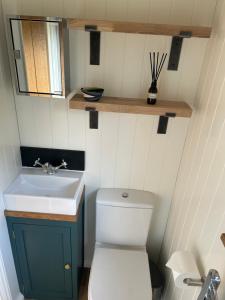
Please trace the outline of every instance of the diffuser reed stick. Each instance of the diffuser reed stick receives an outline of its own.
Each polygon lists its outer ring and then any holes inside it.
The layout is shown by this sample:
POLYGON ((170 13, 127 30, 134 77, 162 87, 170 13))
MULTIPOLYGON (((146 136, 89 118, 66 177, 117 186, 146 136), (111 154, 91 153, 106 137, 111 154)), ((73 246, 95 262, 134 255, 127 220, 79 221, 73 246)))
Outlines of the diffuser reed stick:
POLYGON ((158 93, 157 85, 157 81, 161 72, 167 56, 167 53, 163 53, 160 60, 159 55, 160 57, 159 52, 153 52, 151 53, 150 51, 150 60, 151 74, 152 82, 150 87, 148 91, 148 95, 147 102, 148 104, 153 105, 156 103, 157 97, 157 91, 158 93))

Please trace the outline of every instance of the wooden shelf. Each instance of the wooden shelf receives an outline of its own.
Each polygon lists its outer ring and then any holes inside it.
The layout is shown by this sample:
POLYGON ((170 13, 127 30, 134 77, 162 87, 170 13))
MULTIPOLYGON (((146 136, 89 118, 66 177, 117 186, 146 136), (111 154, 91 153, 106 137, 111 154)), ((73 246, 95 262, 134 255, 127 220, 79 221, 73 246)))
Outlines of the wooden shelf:
POLYGON ((205 38, 209 38, 211 34, 211 27, 191 26, 176 25, 164 24, 138 23, 134 22, 109 21, 105 20, 81 19, 68 19, 68 24, 69 28, 74 29, 80 29, 85 30, 85 26, 94 26, 96 31, 99 31, 129 33, 149 34, 156 35, 160 35, 179 36, 183 32, 192 32, 193 37, 205 38))
POLYGON ((148 105, 145 99, 138 99, 110 97, 102 97, 100 101, 96 102, 89 102, 85 101, 82 95, 76 94, 70 101, 70 109, 80 109, 85 110, 89 108, 92 108, 98 111, 107 112, 128 113, 150 115, 158 115, 163 116, 167 113, 175 113, 177 117, 185 117, 189 118, 192 114, 192 108, 188 104, 184 102, 170 101, 165 101, 159 100, 156 105, 148 105))

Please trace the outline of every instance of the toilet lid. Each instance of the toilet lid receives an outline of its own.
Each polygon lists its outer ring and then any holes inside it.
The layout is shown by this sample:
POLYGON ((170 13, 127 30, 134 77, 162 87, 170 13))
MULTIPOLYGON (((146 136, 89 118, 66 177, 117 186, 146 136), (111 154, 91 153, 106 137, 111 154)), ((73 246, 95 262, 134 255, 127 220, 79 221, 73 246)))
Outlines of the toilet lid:
POLYGON ((89 296, 89 300, 152 300, 152 293, 148 257, 145 250, 127 250, 107 248, 100 247, 96 247, 93 261, 90 275, 88 292, 89 296))

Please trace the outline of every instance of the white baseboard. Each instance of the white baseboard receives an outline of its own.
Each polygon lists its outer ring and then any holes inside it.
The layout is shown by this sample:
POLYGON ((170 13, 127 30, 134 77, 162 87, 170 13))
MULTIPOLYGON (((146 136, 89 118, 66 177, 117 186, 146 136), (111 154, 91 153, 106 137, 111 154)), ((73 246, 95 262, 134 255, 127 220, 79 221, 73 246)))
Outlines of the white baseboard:
POLYGON ((24 296, 20 293, 19 293, 15 300, 24 300, 24 296))

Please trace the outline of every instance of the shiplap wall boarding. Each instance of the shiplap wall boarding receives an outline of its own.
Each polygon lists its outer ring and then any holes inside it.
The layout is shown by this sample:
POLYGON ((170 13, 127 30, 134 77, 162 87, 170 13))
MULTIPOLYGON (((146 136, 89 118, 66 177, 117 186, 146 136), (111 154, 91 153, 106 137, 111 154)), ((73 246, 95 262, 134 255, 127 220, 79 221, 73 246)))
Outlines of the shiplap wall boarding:
MULTIPOLYGON (((196 105, 198 109, 192 120, 179 174, 166 233, 163 246, 163 258, 162 263, 163 265, 172 253, 178 249, 188 250, 193 252, 196 258, 199 269, 202 275, 206 275, 209 269, 213 268, 219 271, 221 278, 221 284, 218 291, 218 299, 225 299, 225 250, 220 238, 221 233, 225 232, 225 203, 224 199, 225 193, 225 78, 225 31, 224 33, 225 21, 224 17, 225 11, 225 0, 220 0, 218 3, 213 25, 214 31, 207 50, 200 79, 196 105)), ((171 273, 167 270, 167 284, 164 297, 165 300, 196 300, 200 292, 199 288, 190 288, 183 290, 175 288, 171 273)))
POLYGON ((0 298, 6 300, 19 300, 19 288, 17 280, 11 248, 4 212, 4 203, 2 194, 3 192, 15 177, 18 173, 21 166, 19 147, 19 137, 15 107, 12 83, 11 84, 10 68, 8 58, 4 28, 2 6, 0 0, 0 92, 1 90, 0 97, 0 298))
MULTIPOLYGON (((86 172, 86 207, 85 254, 86 264, 90 266, 95 236, 94 232, 95 202, 96 190, 100 187, 119 187, 149 190, 159 195, 159 201, 155 211, 155 219, 152 223, 149 244, 153 259, 157 260, 165 229, 166 223, 186 134, 189 120, 184 118, 176 118, 169 121, 168 133, 164 135, 157 135, 158 117, 127 114, 107 113, 99 113, 99 130, 89 130, 89 113, 78 110, 69 110, 67 101, 58 100, 48 100, 44 98, 16 96, 16 103, 20 133, 21 144, 23 145, 86 150, 87 157, 86 172)), ((71 82, 72 89, 78 89, 83 86, 99 86, 105 88, 105 95, 114 96, 146 98, 150 80, 150 74, 149 51, 169 52, 171 41, 171 37, 116 33, 102 33, 101 44, 101 66, 89 66, 89 34, 84 32, 70 30, 71 82)), ((210 0, 204 1, 195 0, 189 1, 144 0, 138 1, 132 0, 56 0, 40 1, 28 0, 14 1, 4 0, 5 14, 47 15, 52 16, 77 17, 148 22, 156 22, 191 25, 210 25, 213 13, 215 2, 210 0)), ((185 39, 178 72, 164 70, 159 83, 159 98, 167 100, 185 101, 191 104, 194 102, 201 66, 207 43, 207 39, 185 39)))

